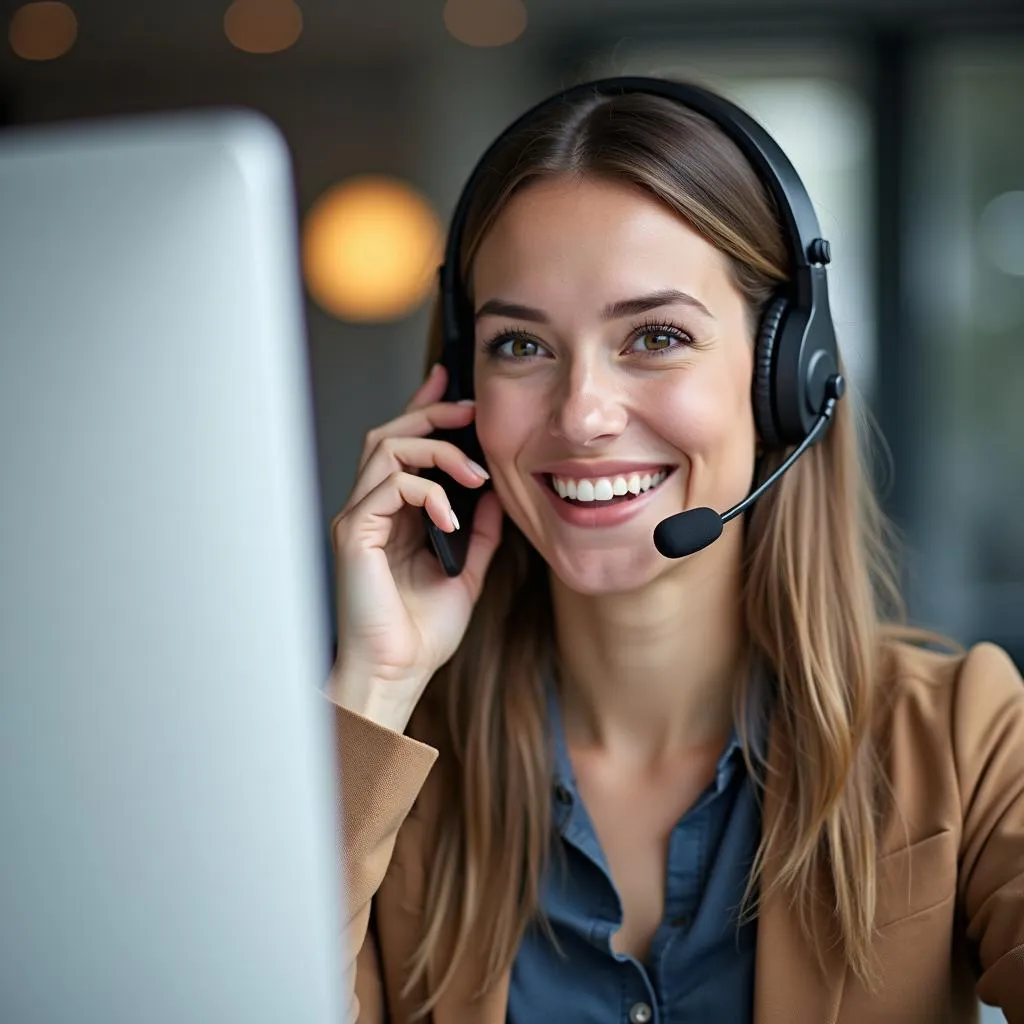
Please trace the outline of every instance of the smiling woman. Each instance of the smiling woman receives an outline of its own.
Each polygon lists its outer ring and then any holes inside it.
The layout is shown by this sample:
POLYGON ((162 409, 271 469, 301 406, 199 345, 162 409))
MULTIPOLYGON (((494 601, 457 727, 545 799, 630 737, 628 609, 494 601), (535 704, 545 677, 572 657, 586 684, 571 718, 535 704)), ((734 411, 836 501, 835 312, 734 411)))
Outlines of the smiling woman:
MULTIPOLYGON (((755 432, 750 395, 753 355, 748 306, 724 255, 660 200, 630 184, 600 178, 578 181, 556 177, 516 193, 493 223, 473 259, 472 288, 477 299, 476 429, 504 509, 563 585, 573 592, 634 591, 683 566, 667 564, 649 540, 657 523, 670 514, 697 505, 726 508, 747 493, 754 472, 755 432), (582 508, 557 500, 548 479, 556 475, 583 482, 582 508), (615 478, 647 478, 644 501, 614 502, 615 478), (593 507, 594 482, 610 476, 609 507, 593 507), (667 476, 651 491, 650 478, 661 471, 667 476)), ((736 523, 709 558, 726 559, 742 540, 742 523, 736 523)))
POLYGON ((855 401, 845 399, 825 280, 829 252, 802 186, 770 138, 741 112, 704 91, 652 80, 612 80, 573 89, 523 116, 487 153, 456 210, 429 347, 433 368, 403 415, 369 433, 352 495, 331 526, 339 577, 339 647, 330 692, 338 707, 354 1005, 361 1022, 460 1022, 726 1020, 732 1022, 974 1020, 975 992, 1024 1021, 1024 686, 1005 653, 988 644, 967 652, 902 627, 884 528, 859 451, 855 401), (651 539, 668 516, 705 509, 721 530, 687 557, 665 557, 651 539), (715 514, 772 482, 744 514, 715 514), (424 544, 423 509, 442 564, 424 544))

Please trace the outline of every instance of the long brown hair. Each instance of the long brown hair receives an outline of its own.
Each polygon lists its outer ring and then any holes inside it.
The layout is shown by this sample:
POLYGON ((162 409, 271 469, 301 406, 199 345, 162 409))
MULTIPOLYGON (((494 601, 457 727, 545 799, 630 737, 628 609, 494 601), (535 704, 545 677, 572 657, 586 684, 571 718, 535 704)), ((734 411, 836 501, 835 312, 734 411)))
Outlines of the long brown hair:
MULTIPOLYGON (((857 406, 850 396, 838 405, 830 431, 757 506, 748 519, 745 542, 745 616, 751 645, 770 667, 777 683, 772 735, 794 755, 786 772, 767 776, 785 810, 763 835, 747 894, 783 889, 797 901, 807 934, 813 933, 810 899, 814 878, 831 880, 834 927, 848 965, 867 985, 872 983, 871 939, 875 901, 876 816, 880 774, 871 740, 874 684, 880 670, 885 622, 901 614, 885 527, 862 461, 857 406), (765 863, 773 864, 769 888, 763 886, 765 863)), ((467 953, 485 950, 481 992, 511 965, 526 927, 539 908, 539 888, 550 844, 550 780, 541 672, 552 651, 550 599, 545 565, 514 525, 508 523, 461 648, 427 689, 443 724, 439 764, 445 796, 434 836, 425 908, 427 931, 410 968, 409 991, 422 982, 432 961, 440 981, 422 1009, 428 1013, 467 953)), ((481 240, 512 195, 540 178, 583 176, 628 183, 656 196, 726 255, 754 322, 788 271, 786 247, 770 198, 736 146, 712 123, 678 104, 646 93, 617 97, 591 96, 556 109, 508 138, 476 193, 463 241, 461 272, 466 282, 481 240)), ((440 357, 441 341, 436 314, 427 353, 430 362, 440 357)), ((763 469, 770 472, 783 455, 765 457, 763 469)))

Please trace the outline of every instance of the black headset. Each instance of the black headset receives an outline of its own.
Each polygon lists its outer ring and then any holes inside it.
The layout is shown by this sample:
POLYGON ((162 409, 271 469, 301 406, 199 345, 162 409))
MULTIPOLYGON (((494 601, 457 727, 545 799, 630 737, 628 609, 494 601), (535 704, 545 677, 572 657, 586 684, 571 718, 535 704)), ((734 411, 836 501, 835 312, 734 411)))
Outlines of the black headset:
MULTIPOLYGON (((764 447, 768 450, 799 446, 780 468, 740 506, 721 517, 722 523, 745 508, 770 485, 820 436, 844 387, 828 296, 826 269, 831 257, 829 244, 823 237, 808 193, 787 156, 766 130, 740 108, 713 92, 694 85, 647 77, 612 77, 574 86, 540 102, 517 119, 489 146, 473 170, 457 202, 449 230, 440 278, 443 343, 442 361, 449 373, 447 400, 473 398, 474 314, 459 268, 466 219, 479 181, 508 136, 544 113, 579 98, 616 97, 640 92, 672 100, 714 122, 744 154, 774 201, 789 252, 792 277, 767 302, 757 332, 752 399, 755 424, 764 447)), ((450 558, 437 551, 448 572, 458 571, 450 558)), ((458 442, 470 447, 475 440, 468 431, 458 442)), ((432 529, 436 550, 443 535, 432 529)))
POLYGON ((782 223, 792 267, 791 279, 766 306, 757 335, 753 401, 756 426, 766 447, 775 448, 799 444, 809 434, 823 406, 827 379, 838 372, 837 346, 829 305, 825 267, 830 261, 830 244, 823 239, 812 203, 792 164, 775 140, 743 110, 716 94, 696 86, 652 78, 620 76, 575 86, 546 100, 526 112, 495 140, 476 165, 460 196, 453 214, 440 275, 444 338, 444 360, 458 398, 472 397, 473 316, 459 271, 459 258, 466 219, 477 183, 508 136, 540 114, 580 97, 647 93, 672 100, 710 119, 735 143, 754 168, 773 199, 782 223))

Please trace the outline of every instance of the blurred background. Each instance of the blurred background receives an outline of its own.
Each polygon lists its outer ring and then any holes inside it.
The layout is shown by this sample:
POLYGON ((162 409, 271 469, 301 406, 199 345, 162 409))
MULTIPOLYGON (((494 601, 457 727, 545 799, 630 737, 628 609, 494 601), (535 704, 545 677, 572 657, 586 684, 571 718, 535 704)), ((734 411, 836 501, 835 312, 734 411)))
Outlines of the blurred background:
POLYGON ((279 125, 292 150, 301 227, 327 569, 331 573, 327 526, 348 493, 364 431, 397 413, 421 378, 427 311, 445 225, 465 176, 486 144, 523 109, 561 86, 612 73, 668 74, 705 82, 739 100, 775 134, 806 181, 835 256, 830 275, 834 314, 851 376, 867 400, 887 442, 891 467, 879 475, 885 507, 905 538, 906 591, 912 619, 967 642, 997 640, 1024 666, 1024 5, 1011 0, 251 0, 90 0, 14 4, 0 2, 0 131, 8 126, 217 105, 255 107, 279 125))
POLYGON ((562 86, 608 73, 671 74, 711 84, 745 104, 778 138, 807 182, 835 256, 830 272, 835 318, 853 381, 867 399, 887 442, 892 466, 880 476, 886 508, 905 537, 906 590, 913 621, 947 631, 959 640, 995 639, 1024 664, 1024 5, 996 0, 401 0, 78 0, 0 6, 0 127, 213 105, 243 105, 264 112, 281 128, 293 152, 308 294, 308 324, 328 568, 327 526, 350 487, 364 432, 399 411, 421 376, 427 311, 445 225, 463 180, 486 143, 527 106, 562 86))

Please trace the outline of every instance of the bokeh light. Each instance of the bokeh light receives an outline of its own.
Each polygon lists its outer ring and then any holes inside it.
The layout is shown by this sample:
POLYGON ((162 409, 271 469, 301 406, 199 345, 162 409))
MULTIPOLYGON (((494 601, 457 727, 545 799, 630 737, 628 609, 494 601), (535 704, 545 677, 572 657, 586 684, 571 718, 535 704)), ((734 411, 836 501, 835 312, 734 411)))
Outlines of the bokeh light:
POLYGON ((268 54, 283 51, 294 45, 301 35, 303 28, 303 15, 298 5, 291 0, 235 0, 224 14, 224 31, 229 41, 237 48, 245 52, 256 54, 268 54))
POLYGON ((14 53, 25 60, 46 61, 61 57, 72 49, 77 38, 78 26, 76 14, 66 3, 46 1, 25 4, 15 11, 9 25, 9 43, 14 53))
POLYGON ((509 44, 521 36, 525 30, 527 22, 527 12, 522 0, 447 0, 443 12, 444 23, 450 34, 459 41, 471 46, 482 47, 495 47, 509 44))
POLYGON ((434 284, 443 246, 442 225, 428 202, 407 184, 392 178, 368 175, 342 182, 325 193, 309 211, 304 224, 302 252, 306 284, 313 299, 329 313, 350 321, 389 321, 405 316, 417 307, 434 284))
POLYGON ((1003 273, 1011 276, 1024 277, 1024 191, 1008 191, 992 199, 986 206, 979 219, 979 233, 981 246, 988 260, 1003 273))

